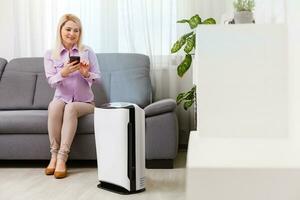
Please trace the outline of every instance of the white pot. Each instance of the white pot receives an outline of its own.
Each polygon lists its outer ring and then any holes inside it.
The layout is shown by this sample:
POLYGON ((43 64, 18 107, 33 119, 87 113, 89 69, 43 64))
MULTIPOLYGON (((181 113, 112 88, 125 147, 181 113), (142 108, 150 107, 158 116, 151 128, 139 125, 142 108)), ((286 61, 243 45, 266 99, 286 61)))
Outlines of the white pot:
POLYGON ((249 23, 253 23, 254 20, 253 13, 248 11, 239 11, 241 12, 237 12, 234 14, 234 18, 235 24, 242 24, 249 23))

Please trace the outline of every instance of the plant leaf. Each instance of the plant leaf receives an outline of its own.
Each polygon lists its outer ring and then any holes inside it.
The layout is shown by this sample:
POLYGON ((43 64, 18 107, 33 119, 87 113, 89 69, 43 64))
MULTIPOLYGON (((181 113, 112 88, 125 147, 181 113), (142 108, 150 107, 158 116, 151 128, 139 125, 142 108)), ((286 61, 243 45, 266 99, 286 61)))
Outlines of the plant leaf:
POLYGON ((179 51, 184 44, 186 43, 186 39, 182 37, 174 43, 171 49, 171 53, 175 53, 179 51))
POLYGON ((187 38, 186 43, 186 47, 185 45, 184 51, 188 54, 192 51, 195 46, 195 38, 196 34, 193 34, 191 37, 187 38))
POLYGON ((194 85, 191 90, 192 91, 195 93, 196 91, 196 85, 194 85))
POLYGON ((195 100, 189 100, 188 102, 187 100, 184 104, 184 109, 186 110, 193 105, 194 101, 195 100))
POLYGON ((194 32, 193 30, 192 32, 190 32, 182 36, 182 37, 186 39, 195 33, 194 32))
POLYGON ((198 14, 194 16, 190 18, 190 19, 188 23, 189 23, 191 29, 193 29, 197 27, 199 23, 200 25, 201 23, 201 19, 198 14))
POLYGON ((187 38, 193 34, 195 33, 193 32, 189 32, 191 33, 188 33, 184 35, 178 40, 174 43, 171 49, 171 53, 175 53, 179 51, 182 47, 184 44, 185 46, 186 40, 187 38))
POLYGON ((188 23, 190 21, 186 19, 181 19, 183 20, 178 20, 177 23, 188 23))
POLYGON ((191 90, 187 92, 186 95, 185 99, 187 100, 191 100, 194 99, 194 91, 191 90))
POLYGON ((209 18, 205 20, 201 23, 204 24, 216 24, 216 23, 215 19, 211 18, 209 18))
POLYGON ((191 107, 194 102, 195 102, 196 94, 196 85, 194 85, 189 91, 185 93, 185 92, 180 93, 177 97, 177 105, 178 105, 183 102, 184 102, 184 105, 183 106, 186 111, 189 107, 191 107))
POLYGON ((192 56, 189 54, 188 53, 185 57, 185 58, 180 64, 177 68, 177 74, 181 77, 183 76, 190 67, 192 60, 192 56))
POLYGON ((177 105, 179 105, 182 101, 184 99, 185 93, 183 92, 179 94, 178 95, 176 99, 177 105))

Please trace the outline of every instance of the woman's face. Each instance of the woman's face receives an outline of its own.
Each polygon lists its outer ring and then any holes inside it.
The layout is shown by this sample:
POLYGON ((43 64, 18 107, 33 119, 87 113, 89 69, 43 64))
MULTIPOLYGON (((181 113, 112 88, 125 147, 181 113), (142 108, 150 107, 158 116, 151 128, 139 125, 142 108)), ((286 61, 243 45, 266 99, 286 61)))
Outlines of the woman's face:
POLYGON ((78 42, 80 35, 80 28, 75 22, 71 21, 67 21, 64 25, 61 30, 61 35, 63 44, 67 47, 70 48, 75 44, 78 42))

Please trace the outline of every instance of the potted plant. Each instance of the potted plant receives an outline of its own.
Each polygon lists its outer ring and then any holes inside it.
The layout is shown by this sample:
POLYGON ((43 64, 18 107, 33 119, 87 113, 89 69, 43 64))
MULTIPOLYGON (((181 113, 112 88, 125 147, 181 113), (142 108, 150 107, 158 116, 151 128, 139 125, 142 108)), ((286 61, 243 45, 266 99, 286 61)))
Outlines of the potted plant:
MULTIPOLYGON (((179 51, 184 46, 185 57, 183 61, 178 65, 177 69, 177 73, 179 77, 183 77, 183 76, 190 67, 191 66, 194 53, 195 46, 196 42, 196 34, 194 30, 198 25, 203 24, 216 24, 216 23, 215 19, 211 18, 206 19, 202 21, 198 14, 197 14, 188 19, 183 19, 176 22, 179 23, 188 23, 192 31, 181 36, 173 45, 171 49, 171 53, 175 53, 179 51)), ((178 106, 181 102, 182 103, 185 110, 192 106, 195 101, 196 95, 196 86, 193 86, 190 91, 186 92, 183 92, 178 95, 176 100, 178 106)))
POLYGON ((235 8, 234 18, 234 22, 237 24, 250 23, 254 23, 253 10, 254 12, 255 5, 255 1, 253 0, 236 0, 233 2, 234 10, 235 8))

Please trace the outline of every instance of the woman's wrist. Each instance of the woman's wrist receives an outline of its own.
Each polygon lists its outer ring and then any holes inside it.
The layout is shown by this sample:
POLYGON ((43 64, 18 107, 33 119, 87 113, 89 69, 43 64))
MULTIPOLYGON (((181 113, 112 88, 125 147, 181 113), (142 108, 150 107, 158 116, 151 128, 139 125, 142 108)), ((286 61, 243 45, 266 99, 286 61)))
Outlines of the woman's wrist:
POLYGON ((60 73, 63 78, 67 77, 69 75, 67 74, 62 70, 61 69, 60 73))
POLYGON ((89 78, 90 77, 90 73, 88 71, 87 73, 83 74, 84 78, 89 78))

